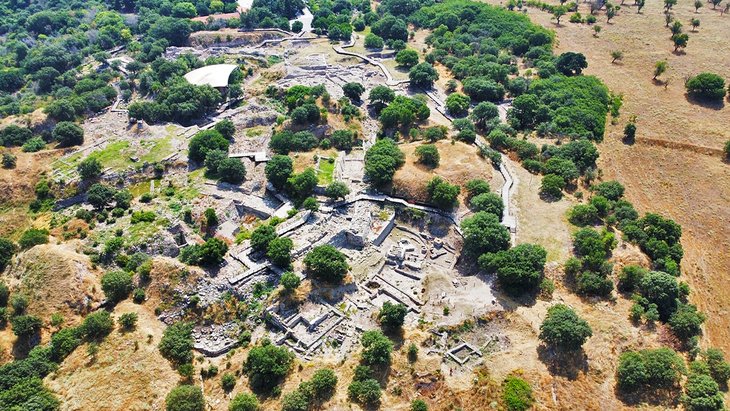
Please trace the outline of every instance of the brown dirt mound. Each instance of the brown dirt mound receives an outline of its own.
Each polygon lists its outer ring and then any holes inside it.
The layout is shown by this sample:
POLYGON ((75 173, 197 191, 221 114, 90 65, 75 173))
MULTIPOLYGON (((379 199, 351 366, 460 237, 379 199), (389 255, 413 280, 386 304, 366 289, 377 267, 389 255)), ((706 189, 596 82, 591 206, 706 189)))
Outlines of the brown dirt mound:
MULTIPOLYGON (((399 146, 406 156, 405 164, 396 173, 393 180, 393 190, 397 195, 417 201, 427 201, 426 185, 434 176, 438 175, 450 183, 462 186, 469 180, 479 178, 490 181, 494 172, 494 168, 489 161, 478 156, 476 147, 460 142, 453 142, 446 140, 442 140, 435 143, 440 155, 440 164, 436 169, 431 169, 416 162, 415 149, 424 143, 418 142, 403 144, 399 146)), ((462 196, 466 193, 462 188, 462 196)))
POLYGON ((49 319, 53 313, 63 314, 66 326, 78 323, 82 316, 98 305, 103 298, 100 283, 101 273, 93 267, 87 256, 79 253, 72 242, 61 245, 53 245, 49 244, 37 246, 17 256, 12 266, 8 269, 4 279, 13 292, 21 293, 27 296, 29 301, 28 312, 45 320, 49 319))

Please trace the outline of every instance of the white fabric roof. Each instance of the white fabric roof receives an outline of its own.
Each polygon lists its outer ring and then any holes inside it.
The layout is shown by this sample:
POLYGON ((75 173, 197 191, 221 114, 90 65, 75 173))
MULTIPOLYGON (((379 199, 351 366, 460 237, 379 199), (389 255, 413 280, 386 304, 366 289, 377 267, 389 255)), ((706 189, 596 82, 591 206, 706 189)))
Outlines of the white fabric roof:
POLYGON ((208 85, 215 88, 228 86, 229 77, 232 71, 239 66, 232 64, 216 64, 202 67, 185 74, 184 78, 190 83, 196 85, 208 85))

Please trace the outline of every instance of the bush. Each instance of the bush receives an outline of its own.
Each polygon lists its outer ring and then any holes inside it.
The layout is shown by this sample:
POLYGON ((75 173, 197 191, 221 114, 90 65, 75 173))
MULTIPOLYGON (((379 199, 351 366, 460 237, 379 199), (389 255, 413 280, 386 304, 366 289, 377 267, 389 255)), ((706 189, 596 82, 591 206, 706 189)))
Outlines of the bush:
POLYGON ((502 399, 508 411, 525 411, 531 408, 534 401, 530 384, 520 378, 513 376, 508 376, 505 380, 503 384, 502 399))
POLYGON ((495 253, 499 251, 508 249, 510 244, 510 236, 507 228, 501 225, 498 218, 494 214, 483 212, 477 212, 472 216, 463 220, 461 226, 464 237, 463 253, 469 258, 475 260, 485 253, 495 253))
POLYGON ((547 315, 540 327, 540 332, 539 336, 540 340, 549 345, 562 350, 570 351, 580 349, 587 339, 592 336, 592 330, 586 321, 581 318, 570 308, 562 304, 556 304, 548 309, 547 315))
POLYGON ((718 384, 711 377, 706 375, 693 373, 688 378, 685 388, 685 394, 682 398, 682 402, 688 411, 724 410, 724 402, 723 395, 720 391, 718 384))
POLYGON ((280 283, 284 288, 285 292, 291 292, 295 290, 299 286, 301 281, 299 277, 293 272, 288 271, 283 273, 280 279, 280 283))
POLYGON ((520 244, 513 248, 492 253, 483 254, 479 259, 479 264, 481 268, 488 272, 497 274, 497 277, 502 287, 511 294, 520 294, 528 290, 533 289, 539 285, 543 277, 543 272, 547 253, 541 246, 530 244, 520 244))
POLYGON ((469 204, 474 212, 485 212, 493 214, 501 220, 504 208, 504 204, 500 196, 494 193, 488 192, 484 192, 471 198, 469 204))
POLYGON ((216 238, 210 238, 202 245, 196 244, 183 248, 178 259, 187 264, 203 266, 207 266, 220 264, 228 250, 227 244, 220 239, 216 238))
POLYGON ((82 128, 71 122, 64 121, 57 124, 52 133, 52 136, 54 140, 58 141, 61 147, 68 147, 83 144, 84 138, 84 132, 82 128))
POLYGON ((366 152, 365 159, 365 174, 371 180, 374 185, 378 186, 386 184, 391 182, 396 170, 404 164, 404 154, 391 139, 380 139, 366 152))
POLYGON ((371 33, 369 33, 369 34, 365 36, 364 42, 364 46, 367 48, 372 49, 381 49, 384 47, 384 43, 383 38, 371 33))
POLYGON ((166 397, 166 411, 205 411, 205 400, 202 391, 199 387, 190 385, 181 385, 172 389, 166 397))
POLYGON ((133 287, 132 280, 132 276, 128 273, 124 271, 112 271, 105 274, 104 275, 101 280, 101 285, 107 300, 111 303, 114 304, 127 298, 133 287))
POLYGON ((415 50, 409 49, 403 49, 396 54, 395 60, 399 65, 408 68, 412 67, 418 64, 419 58, 418 54, 415 50))
POLYGON ((137 314, 133 312, 128 313, 120 314, 119 321, 120 326, 124 330, 133 330, 136 326, 138 318, 137 314))
POLYGON ((412 401, 410 407, 410 411, 428 411, 428 409, 427 405, 424 401, 420 399, 417 399, 412 401))
POLYGON ((100 310, 86 316, 81 327, 87 340, 100 340, 107 336, 114 329, 114 321, 108 311, 100 310))
POLYGON ((701 335, 702 331, 701 327, 706 319, 705 315, 697 310, 697 309, 694 305, 682 304, 678 308, 669 318, 668 323, 673 333, 682 341, 687 342, 693 337, 701 335))
POLYGON ((44 149, 47 143, 40 137, 36 136, 37 137, 33 137, 23 144, 22 149, 25 152, 37 152, 44 149))
POLYGON ((562 198, 562 191, 565 187, 565 181, 563 177, 556 175, 552 174, 548 174, 543 176, 540 189, 540 194, 552 199, 558 199, 562 198))
POLYGON ((331 245, 321 245, 313 248, 304 258, 304 263, 309 274, 313 277, 320 280, 328 282, 341 282, 349 269, 346 256, 331 245))
POLYGON ((284 188, 288 179, 291 175, 293 171, 293 163, 290 157, 283 155, 279 155, 277 154, 272 157, 265 167, 265 172, 267 179, 275 188, 280 189, 284 188))
POLYGON ((13 332, 19 339, 27 339, 36 335, 39 333, 42 327, 42 322, 40 318, 30 315, 16 315, 11 320, 11 324, 13 332))
POLYGON ((391 358, 391 354, 393 347, 393 343, 381 332, 377 330, 371 330, 363 333, 361 337, 361 343, 363 347, 362 356, 362 363, 369 365, 385 365, 390 364, 391 358))
POLYGON ((115 191, 114 189, 104 184, 96 183, 89 188, 87 192, 87 201, 98 210, 100 210, 104 208, 111 203, 114 197, 115 191))
POLYGON ((465 188, 468 194, 469 198, 472 198, 478 195, 491 192, 491 188, 488 182, 484 180, 480 179, 473 179, 466 182, 465 188))
POLYGON ((242 183, 246 176, 246 169, 243 163, 239 159, 233 158, 225 158, 218 164, 217 173, 222 181, 237 185, 242 183))
POLYGON ((725 82, 723 78, 716 74, 705 72, 689 79, 686 83, 686 88, 689 95, 696 98, 711 100, 722 100, 726 93, 725 82))
POLYGON ((275 227, 269 224, 264 224, 259 226, 252 232, 250 240, 250 244, 253 250, 261 252, 268 250, 269 243, 274 239, 277 238, 275 227))
POLYGON ((434 144, 425 144, 418 146, 415 150, 415 154, 418 158, 418 162, 433 168, 438 167, 440 160, 440 155, 437 148, 434 144))
POLYGON ((348 396, 350 400, 356 402, 367 405, 375 405, 379 403, 381 395, 380 385, 377 380, 371 378, 360 381, 353 381, 348 387, 348 396))
POLYGON ((426 89, 430 89, 435 81, 439 79, 439 75, 432 65, 426 62, 420 63, 412 67, 409 73, 410 84, 417 87, 421 87, 426 89))
POLYGON ((244 365, 244 370, 248 376, 251 387, 255 390, 272 390, 288 374, 293 362, 294 355, 283 347, 278 347, 267 341, 264 345, 254 347, 249 351, 248 356, 244 365))
POLYGON ((627 292, 631 292, 635 290, 638 286, 642 279, 648 272, 647 270, 637 265, 628 265, 623 267, 621 272, 618 277, 618 288, 622 291, 627 292))
POLYGON ((236 395, 229 405, 228 411, 257 411, 260 409, 258 399, 253 395, 246 393, 241 393, 236 395))
POLYGON ((593 205, 587 204, 579 204, 570 209, 568 216, 568 220, 573 224, 581 227, 594 224, 599 221, 598 216, 598 210, 593 205))
POLYGON ((456 117, 461 117, 465 116, 468 112, 470 105, 471 101, 469 97, 463 94, 457 93, 451 93, 447 98, 445 102, 446 107, 448 112, 452 115, 456 117))
POLYGON ((668 348, 659 348, 659 349, 625 352, 620 356, 617 371, 617 381, 620 389, 629 392, 634 392, 641 388, 659 389, 672 387, 679 383, 681 376, 686 371, 683 359, 674 351, 668 348))
POLYGON ((225 119, 215 124, 214 129, 220 133, 220 134, 227 139, 232 139, 235 133, 235 125, 230 119, 225 119))
POLYGON ((269 242, 267 252, 267 256, 274 265, 285 268, 291 266, 291 250, 293 247, 293 241, 287 237, 277 237, 269 242))
POLYGON ((133 224, 144 222, 154 222, 156 218, 157 214, 153 211, 134 211, 131 216, 130 222, 133 224))
POLYGON ((404 304, 393 304, 388 301, 385 301, 378 315, 378 318, 382 326, 393 328, 401 327, 403 325, 405 317, 409 309, 404 304))
POLYGON ((310 381, 314 397, 320 399, 325 399, 329 398, 333 395, 337 385, 338 379, 334 372, 330 369, 324 368, 316 371, 313 375, 310 381))
POLYGON ((327 186, 325 190, 325 195, 330 198, 335 200, 340 198, 344 199, 350 192, 349 188, 345 183, 338 181, 334 181, 327 186))
POLYGON ((363 85, 359 83, 355 82, 350 82, 342 85, 343 94, 347 97, 352 101, 355 102, 360 100, 361 96, 365 91, 365 89, 363 85))
POLYGON ((11 153, 7 152, 5 152, 2 156, 2 166, 7 169, 12 169, 16 167, 17 163, 17 157, 11 153))
POLYGON ((679 285, 675 277, 667 273, 652 271, 643 276, 639 284, 639 290, 642 296, 650 303, 656 304, 661 320, 666 321, 676 311, 678 298, 680 297, 680 290, 679 285))
POLYGON ((437 207, 446 210, 450 209, 458 203, 458 195, 460 191, 460 187, 456 185, 452 185, 437 176, 431 179, 427 185, 427 190, 429 201, 437 207))
POLYGON ((191 138, 188 148, 188 156, 190 160, 200 163, 204 161, 209 151, 214 150, 219 150, 224 152, 228 152, 230 142, 216 130, 206 130, 197 133, 196 135, 191 138))
POLYGON ((90 156, 81 161, 78 165, 77 169, 82 179, 87 180, 95 179, 101 174, 102 166, 99 160, 95 157, 90 156))
MULTIPOLYGON (((13 242, 5 238, 0 237, 0 272, 4 271, 4 270, 10 262, 12 258, 16 251, 16 247, 13 242)), ((6 306, 7 301, 7 288, 4 283, 0 282, 0 307, 6 306)))
POLYGON ((49 234, 48 230, 44 229, 39 229, 31 228, 23 232, 18 242, 19 246, 23 249, 28 249, 33 247, 37 245, 44 244, 48 243, 48 238, 49 234))
POLYGON ((177 322, 169 326, 164 331, 158 347, 163 357, 164 357, 177 366, 184 364, 191 363, 193 359, 193 353, 192 351, 194 342, 192 336, 193 323, 177 322))

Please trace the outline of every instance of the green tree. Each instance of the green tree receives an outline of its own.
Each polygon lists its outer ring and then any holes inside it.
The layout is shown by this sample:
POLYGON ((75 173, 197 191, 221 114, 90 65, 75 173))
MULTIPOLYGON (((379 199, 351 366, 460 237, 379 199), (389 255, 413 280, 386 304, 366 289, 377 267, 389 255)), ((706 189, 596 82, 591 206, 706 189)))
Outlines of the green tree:
POLYGON ((202 391, 199 387, 191 385, 181 385, 172 389, 166 397, 166 411, 205 411, 205 400, 202 391))
POLYGON ((98 210, 102 209, 109 205, 113 199, 115 191, 113 188, 107 185, 99 183, 96 183, 89 188, 87 192, 87 201, 98 210))
POLYGON ((255 396, 247 393, 239 393, 232 400, 229 405, 228 411, 259 411, 260 408, 258 400, 255 396))
POLYGON ((427 190, 429 201, 437 207, 446 210, 451 209, 458 201, 458 195, 460 191, 460 186, 450 184, 437 175, 431 179, 427 185, 427 190))
POLYGON ((288 272, 283 273, 280 279, 280 283, 283 287, 286 292, 292 292, 299 286, 301 281, 299 277, 291 271, 286 271, 288 272))
POLYGON ((191 139, 188 146, 188 156, 190 160, 200 163, 204 161, 209 151, 214 150, 219 150, 224 152, 228 152, 229 142, 221 133, 215 130, 207 130, 196 133, 191 139))
POLYGON ((395 99, 395 94, 393 90, 386 86, 379 85, 372 88, 369 95, 370 104, 374 106, 377 112, 378 112, 388 105, 391 102, 395 99))
POLYGON ((520 294, 528 290, 535 289, 540 283, 543 277, 543 272, 547 254, 542 246, 530 244, 521 244, 507 250, 502 250, 495 253, 487 253, 482 255, 478 260, 481 268, 488 272, 497 274, 497 278, 504 289, 510 293, 516 295, 520 294))
POLYGON ((540 189, 540 194, 552 199, 558 199, 562 198, 562 191, 565 187, 565 181, 563 177, 557 175, 551 174, 543 176, 540 189))
POLYGON ((483 101, 478 104, 472 111, 471 118, 476 126, 480 128, 484 128, 487 124, 496 119, 498 119, 499 115, 497 106, 491 102, 483 101))
POLYGON ((28 249, 41 244, 47 244, 49 234, 48 230, 44 229, 39 229, 31 228, 25 231, 24 231, 19 240, 18 243, 21 249, 28 249))
POLYGON ((19 339, 28 339, 38 334, 42 327, 42 322, 40 318, 30 315, 19 315, 13 317, 11 320, 11 324, 13 332, 19 339))
POLYGON ((68 147, 83 144, 84 138, 84 132, 82 128, 72 122, 66 121, 62 121, 53 129, 52 136, 54 140, 58 141, 61 147, 68 147))
POLYGON ((725 80, 717 74, 711 73, 702 73, 689 79, 686 84, 687 91, 690 96, 701 99, 714 100, 722 100, 726 94, 725 80))
POLYGON ((259 226, 253 231, 251 236, 250 243, 251 247, 256 251, 263 252, 269 249, 269 243, 277 237, 275 227, 269 224, 265 224, 259 226))
POLYGON ((314 247, 305 257, 303 261, 306 267, 308 274, 317 279, 324 281, 333 283, 342 281, 349 270, 349 266, 347 262, 347 257, 332 245, 327 244, 314 247))
POLYGON ((404 164, 404 154, 391 139, 384 138, 377 141, 373 146, 369 148, 365 155, 365 174, 377 187, 391 182, 396 170, 404 164))
POLYGON ((410 411, 428 411, 428 409, 427 405, 424 400, 419 399, 417 399, 412 401, 410 407, 410 411))
POLYGON ((468 112, 470 105, 471 101, 469 97, 463 94, 459 93, 451 93, 447 98, 445 104, 448 112, 452 115, 456 117, 461 117, 465 116, 468 112))
POLYGON ((402 304, 393 304, 387 301, 383 305, 378 315, 378 318, 382 326, 392 328, 402 327, 403 323, 408 310, 406 306, 402 304))
POLYGON ((725 409, 723 395, 720 391, 717 383, 710 376, 701 374, 691 374, 688 379, 685 388, 685 394, 682 398, 682 402, 688 411, 704 411, 715 410, 720 411, 725 409))
POLYGON ((418 54, 415 50, 409 49, 405 49, 398 52, 394 60, 401 66, 408 68, 412 67, 418 64, 419 58, 418 54))
POLYGON ((277 154, 272 157, 266 165, 265 169, 265 173, 268 180, 276 189, 283 189, 285 186, 287 181, 293 172, 293 163, 290 157, 286 155, 279 155, 277 154))
POLYGON ((81 161, 78 165, 77 169, 82 179, 87 180, 91 180, 97 178, 101 174, 102 166, 99 160, 95 157, 90 156, 81 161))
POLYGON ((680 295, 679 285, 675 277, 667 273, 652 271, 643 276, 639 284, 639 288, 641 295, 647 299, 651 303, 656 304, 661 318, 665 322, 677 308, 677 301, 680 295))
POLYGON ((119 270, 109 272, 104 275, 101 280, 101 285, 107 300, 113 304, 118 302, 127 298, 133 287, 132 275, 125 271, 119 270))
POLYGON ((343 94, 351 100, 351 101, 356 102, 360 100, 361 96, 365 91, 365 89, 363 85, 359 83, 355 82, 350 82, 342 85, 343 94))
POLYGON ((363 333, 361 337, 361 343, 363 347, 362 356, 363 363, 370 365, 385 365, 390 364, 391 358, 391 353, 393 348, 393 344, 380 330, 371 330, 363 333))
POLYGON ((86 316, 81 326, 83 333, 87 340, 93 340, 97 341, 101 340, 109 334, 110 334, 114 327, 114 319, 111 317, 110 313, 104 310, 99 310, 86 316))
POLYGON ((219 164, 217 170, 221 180, 225 182, 237 185, 242 183, 246 176, 246 169, 243 163, 238 158, 224 158, 219 164))
POLYGON ((348 186, 344 183, 340 181, 334 181, 328 185, 325 190, 325 195, 330 198, 335 200, 340 198, 344 199, 350 192, 348 186))
POLYGON ((220 133, 224 137, 227 139, 232 139, 236 131, 234 123, 230 119, 225 119, 215 124, 214 129, 220 133))
POLYGON ((251 387, 255 390, 260 391, 273 389, 290 371, 294 358, 293 354, 283 347, 278 347, 272 344, 268 340, 263 343, 265 344, 252 348, 249 352, 244 366, 244 370, 248 376, 251 387))
POLYGON ((337 385, 338 379, 333 370, 327 368, 323 368, 316 371, 313 375, 310 381, 312 390, 314 397, 321 400, 330 398, 334 394, 337 385))
POLYGON ((128 330, 133 330, 136 326, 137 321, 138 317, 137 313, 131 312, 129 313, 124 313, 120 315, 119 319, 119 323, 123 330, 130 331, 128 330))
POLYGON ((418 158, 418 162, 433 168, 438 167, 440 160, 440 155, 437 148, 434 144, 423 144, 425 145, 418 146, 415 150, 415 154, 418 158))
POLYGON ((175 365, 179 365, 191 363, 193 359, 193 353, 192 351, 194 342, 192 336, 193 323, 177 322, 169 326, 164 331, 158 347, 163 357, 167 359, 175 365))
POLYGON ((470 207, 476 212, 480 212, 480 211, 494 214, 501 220, 502 215, 504 208, 504 204, 500 196, 494 193, 486 192, 487 193, 482 193, 472 197, 469 203, 470 207))
POLYGON ((668 67, 668 62, 664 60, 660 61, 655 62, 654 74, 653 79, 655 80, 660 76, 667 71, 668 67))
POLYGON ((381 49, 384 47, 384 43, 383 38, 374 34, 370 33, 369 34, 365 36, 364 42, 364 46, 369 49, 381 49))
POLYGON ((679 50, 680 48, 684 48, 687 46, 689 38, 688 34, 684 33, 680 33, 672 36, 672 40, 674 44, 674 50, 675 52, 679 50))
MULTIPOLYGON (((7 267, 16 251, 16 245, 11 241, 5 238, 0 237, 0 273, 7 267)), ((2 283, 0 283, 0 307, 4 307, 7 302, 7 287, 2 283), (4 288, 5 293, 1 292, 4 288)))
POLYGON ((697 309, 694 305, 686 304, 681 304, 678 308, 669 318, 668 323, 673 333, 680 339, 686 342, 691 338, 695 336, 701 335, 702 331, 701 326, 706 319, 705 315, 697 310, 697 309))
POLYGON ((567 13, 567 7, 561 5, 553 8, 552 13, 553 15, 556 20, 556 23, 559 27, 560 23, 560 19, 567 13))
POLYGON ((274 265, 285 268, 291 266, 291 251, 293 247, 293 241, 287 237, 278 237, 270 241, 267 250, 267 256, 274 265))
POLYGON ((580 53, 570 52, 566 52, 557 57, 556 63, 556 67, 558 71, 567 76, 576 75, 580 75, 583 69, 587 68, 587 61, 584 55, 580 53))
POLYGON ((484 253, 494 253, 499 251, 508 249, 510 244, 510 236, 508 230, 500 224, 498 217, 493 214, 485 212, 477 212, 471 217, 464 219, 461 224, 464 240, 463 253, 470 259, 475 260, 484 253))
POLYGON ((588 338, 592 336, 592 330, 586 321, 581 318, 570 308, 562 304, 556 304, 548 309, 547 315, 540 327, 539 339, 548 345, 566 351, 579 350, 588 338))
POLYGON ((424 62, 425 63, 420 63, 412 67, 409 73, 410 84, 414 86, 421 87, 426 89, 430 89, 435 81, 439 79, 438 73, 431 64, 424 62))
POLYGON ((287 189, 296 199, 303 200, 310 196, 313 192, 318 183, 318 179, 315 171, 311 168, 308 168, 300 173, 292 175, 287 182, 287 189))

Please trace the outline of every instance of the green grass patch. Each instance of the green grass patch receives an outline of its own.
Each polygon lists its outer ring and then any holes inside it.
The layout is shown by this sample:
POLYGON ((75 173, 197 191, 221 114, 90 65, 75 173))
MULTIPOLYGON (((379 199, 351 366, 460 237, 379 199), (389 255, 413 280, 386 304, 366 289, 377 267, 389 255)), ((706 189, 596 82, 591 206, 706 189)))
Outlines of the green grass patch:
POLYGON ((319 168, 317 173, 319 185, 329 185, 333 181, 333 177, 335 164, 335 159, 321 159, 319 163, 319 168))

